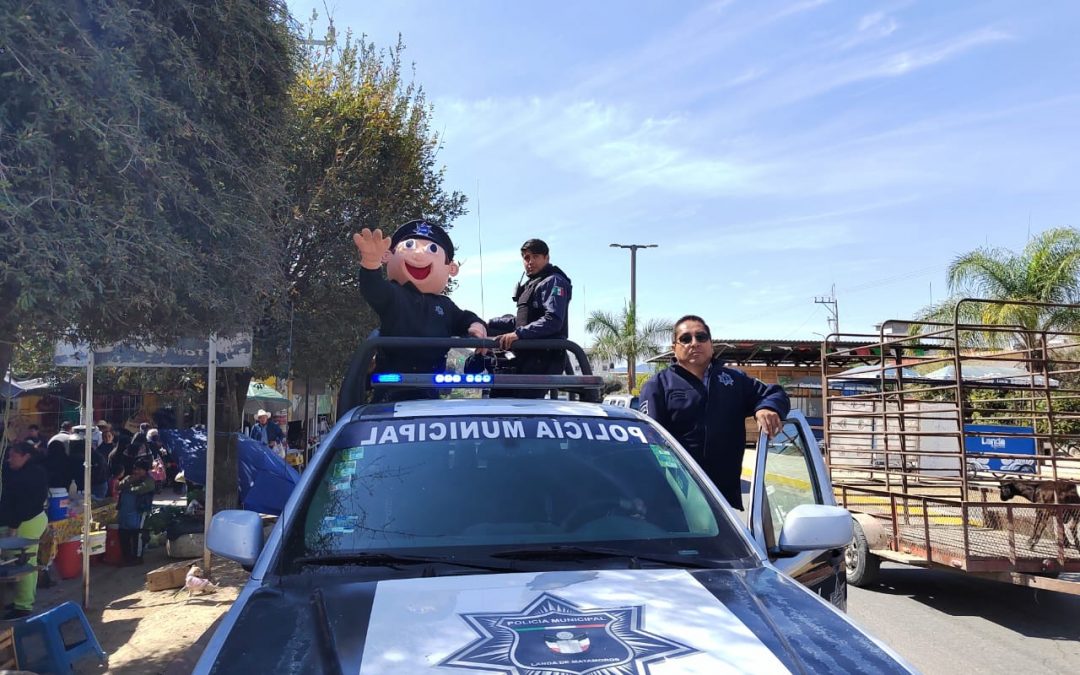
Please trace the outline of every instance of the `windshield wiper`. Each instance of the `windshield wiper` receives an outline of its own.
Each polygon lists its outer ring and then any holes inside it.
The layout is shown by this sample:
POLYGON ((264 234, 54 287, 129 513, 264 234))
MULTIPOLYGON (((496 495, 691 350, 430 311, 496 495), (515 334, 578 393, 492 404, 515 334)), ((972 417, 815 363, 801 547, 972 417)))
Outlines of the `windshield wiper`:
POLYGON ((382 566, 400 569, 404 566, 415 565, 431 565, 442 564, 488 571, 505 572, 512 572, 517 571, 512 566, 467 562, 444 557, 365 552, 360 553, 341 553, 300 557, 295 560, 296 564, 325 566, 344 565, 369 566, 382 566))
POLYGON ((642 562, 682 568, 707 569, 718 567, 717 565, 705 560, 687 558, 680 556, 641 555, 625 550, 613 548, 570 545, 553 545, 525 547, 505 550, 492 554, 491 557, 518 560, 578 560, 608 558, 629 558, 631 569, 640 569, 642 562))

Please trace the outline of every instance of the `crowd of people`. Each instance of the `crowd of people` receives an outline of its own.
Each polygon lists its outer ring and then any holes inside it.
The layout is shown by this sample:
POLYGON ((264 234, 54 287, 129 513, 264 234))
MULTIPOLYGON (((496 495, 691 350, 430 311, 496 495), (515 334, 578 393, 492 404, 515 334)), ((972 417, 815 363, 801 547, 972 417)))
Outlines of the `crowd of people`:
MULTIPOLYGON (((130 436, 115 431, 109 422, 103 420, 89 430, 91 445, 89 494, 97 500, 116 500, 121 549, 126 566, 142 564, 145 521, 151 510, 154 495, 169 485, 177 489, 182 485, 176 482, 177 464, 163 444, 160 433, 147 423, 140 424, 138 433, 130 436)), ((47 506, 51 489, 87 494, 84 469, 87 428, 64 421, 55 435, 46 439, 37 425, 29 426, 23 439, 9 446, 5 454, 0 497, 0 525, 7 535, 39 541, 48 525, 47 506)), ((14 600, 5 608, 4 621, 31 615, 38 582, 38 574, 27 574, 14 583, 14 600)), ((30 565, 38 565, 38 547, 35 543, 25 549, 30 565)))
MULTIPOLYGON (((163 443, 159 431, 142 422, 137 433, 130 437, 115 431, 109 422, 102 420, 91 431, 91 478, 90 493, 95 499, 118 498, 117 487, 124 477, 132 475, 135 465, 141 461, 147 464, 149 473, 156 482, 156 492, 165 486, 179 487, 174 480, 179 468, 163 443)), ((31 449, 31 457, 45 468, 49 488, 69 489, 73 484, 76 491, 86 492, 84 469, 86 428, 65 420, 56 434, 45 440, 36 425, 31 425, 24 440, 31 449)))

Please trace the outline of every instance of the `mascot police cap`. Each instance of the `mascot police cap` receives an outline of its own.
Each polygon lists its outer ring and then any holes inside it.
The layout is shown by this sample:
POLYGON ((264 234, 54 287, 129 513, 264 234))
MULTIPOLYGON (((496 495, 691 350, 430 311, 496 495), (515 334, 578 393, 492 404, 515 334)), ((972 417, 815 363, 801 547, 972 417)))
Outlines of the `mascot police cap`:
POLYGON ((418 219, 403 224, 394 232, 391 238, 391 249, 395 249, 402 241, 411 238, 417 238, 432 241, 441 247, 446 252, 446 261, 451 262, 454 258, 454 246, 448 234, 441 226, 422 219, 418 219))

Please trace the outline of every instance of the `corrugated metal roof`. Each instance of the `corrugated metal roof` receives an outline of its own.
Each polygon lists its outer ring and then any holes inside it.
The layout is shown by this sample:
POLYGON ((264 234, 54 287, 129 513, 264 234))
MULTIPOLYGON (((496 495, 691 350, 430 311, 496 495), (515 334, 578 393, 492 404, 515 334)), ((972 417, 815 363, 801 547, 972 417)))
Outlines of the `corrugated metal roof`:
MULTIPOLYGON (((821 340, 762 339, 748 338, 713 338, 713 344, 717 356, 724 356, 727 361, 734 363, 811 363, 820 361, 821 340)), ((869 346, 873 343, 858 341, 830 341, 830 347, 850 349, 865 345, 869 346)), ((648 360, 651 362, 661 362, 672 358, 673 352, 669 350, 648 360)))

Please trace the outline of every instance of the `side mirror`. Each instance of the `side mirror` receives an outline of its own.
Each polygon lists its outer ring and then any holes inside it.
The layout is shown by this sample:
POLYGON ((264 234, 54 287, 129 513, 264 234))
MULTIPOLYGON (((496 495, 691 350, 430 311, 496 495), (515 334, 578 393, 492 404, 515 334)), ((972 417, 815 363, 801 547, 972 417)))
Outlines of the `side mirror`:
POLYGON ((261 517, 258 513, 242 510, 226 510, 214 515, 207 538, 207 546, 213 553, 237 562, 244 566, 253 566, 261 551, 264 543, 263 536, 263 525, 261 517))
POLYGON ((854 537, 852 516, 846 509, 836 506, 804 504, 794 508, 787 516, 779 536, 778 547, 780 551, 789 553, 841 548, 850 544, 854 537))

